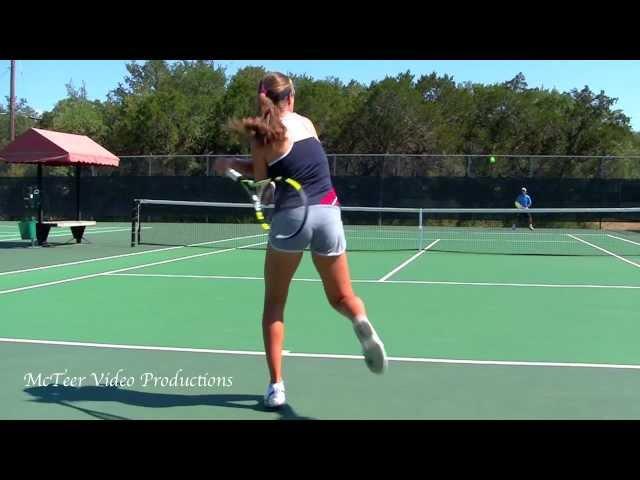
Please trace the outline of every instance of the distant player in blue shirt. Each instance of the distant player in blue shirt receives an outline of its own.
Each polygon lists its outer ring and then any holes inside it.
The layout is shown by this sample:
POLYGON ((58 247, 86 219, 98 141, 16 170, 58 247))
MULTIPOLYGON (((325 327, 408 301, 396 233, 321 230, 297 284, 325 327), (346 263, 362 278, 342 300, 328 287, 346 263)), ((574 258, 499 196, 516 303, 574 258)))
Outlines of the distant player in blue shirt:
MULTIPOLYGON (((532 205, 532 201, 531 197, 527 193, 527 189, 524 187, 522 187, 521 192, 516 199, 515 204, 516 208, 524 210, 529 209, 532 205)), ((531 214, 527 212, 517 212, 514 223, 511 228, 515 230, 521 216, 522 215, 526 215, 528 219, 529 224, 528 228, 531 230, 534 230, 532 218, 531 214)))

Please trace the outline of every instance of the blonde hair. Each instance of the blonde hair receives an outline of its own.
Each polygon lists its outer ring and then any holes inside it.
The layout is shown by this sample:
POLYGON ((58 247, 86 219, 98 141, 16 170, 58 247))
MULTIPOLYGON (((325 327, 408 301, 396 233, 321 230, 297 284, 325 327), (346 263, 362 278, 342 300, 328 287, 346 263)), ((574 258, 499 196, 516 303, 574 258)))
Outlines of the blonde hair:
POLYGON ((295 94, 293 83, 290 78, 283 74, 278 72, 273 72, 265 75, 258 85, 258 116, 232 120, 230 123, 232 129, 244 135, 254 139, 263 144, 267 144, 284 140, 286 133, 286 128, 279 117, 278 110, 278 104, 295 94))

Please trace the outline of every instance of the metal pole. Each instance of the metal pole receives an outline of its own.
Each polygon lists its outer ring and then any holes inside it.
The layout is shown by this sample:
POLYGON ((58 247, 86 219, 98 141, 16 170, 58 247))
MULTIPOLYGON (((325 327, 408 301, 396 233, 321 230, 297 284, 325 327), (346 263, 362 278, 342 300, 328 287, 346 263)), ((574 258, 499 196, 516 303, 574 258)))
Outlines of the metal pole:
POLYGON ((80 199, 80 172, 81 174, 80 168, 81 168, 79 164, 76 164, 75 168, 76 186, 76 220, 81 220, 80 199))
POLYGON ((137 202, 136 222, 137 230, 137 243, 140 244, 141 238, 141 202, 137 202))
POLYGON ((10 141, 13 141, 15 138, 15 122, 16 110, 15 87, 15 60, 11 60, 11 71, 10 78, 11 76, 10 85, 10 141))
POLYGON ((132 213, 132 219, 131 242, 131 247, 135 247, 136 245, 136 230, 137 224, 139 220, 139 204, 138 202, 134 202, 134 207, 132 213))
POLYGON ((37 166, 38 187, 40 194, 40 202, 38 212, 38 223, 43 223, 43 204, 44 200, 43 183, 43 165, 40 163, 38 163, 37 166))
MULTIPOLYGON (((385 163, 386 156, 382 157, 381 167, 379 173, 379 182, 378 203, 378 207, 382 207, 384 203, 383 196, 384 185, 383 182, 385 163)), ((378 217, 378 225, 381 226, 382 224, 382 213, 383 212, 379 211, 378 217)))
POLYGON ((419 224, 418 229, 419 227, 418 251, 422 249, 424 244, 424 238, 423 217, 423 210, 421 207, 419 210, 419 224))

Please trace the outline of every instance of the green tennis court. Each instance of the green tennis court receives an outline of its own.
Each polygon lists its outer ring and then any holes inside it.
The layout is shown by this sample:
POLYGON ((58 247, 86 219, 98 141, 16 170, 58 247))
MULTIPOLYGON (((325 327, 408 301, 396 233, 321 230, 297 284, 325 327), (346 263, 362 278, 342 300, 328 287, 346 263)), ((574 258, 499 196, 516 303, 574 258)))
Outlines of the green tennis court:
MULTIPOLYGON (((76 246, 67 230, 51 230, 51 248, 26 248, 17 236, 16 222, 0 222, 0 353, 0 416, 4 419, 510 419, 640 419, 640 250, 640 235, 635 231, 616 233, 506 229, 499 238, 492 232, 452 237, 444 230, 426 229, 419 249, 407 227, 356 229, 349 244, 378 235, 403 247, 373 251, 364 247, 348 254, 357 293, 362 297, 391 357, 388 373, 378 377, 367 371, 348 322, 329 308, 308 254, 305 258, 292 285, 286 314, 285 367, 288 407, 274 412, 263 410, 261 400, 267 381, 260 326, 264 238, 236 239, 259 234, 218 229, 221 238, 196 246, 144 244, 131 248, 131 224, 99 222, 85 231, 88 242, 76 246), (530 246, 534 240, 544 251, 534 255, 508 255, 498 252, 522 242, 530 246)), ((158 231, 160 226, 142 223, 142 236, 158 231)), ((166 228, 182 235, 191 227, 176 225, 166 228)))

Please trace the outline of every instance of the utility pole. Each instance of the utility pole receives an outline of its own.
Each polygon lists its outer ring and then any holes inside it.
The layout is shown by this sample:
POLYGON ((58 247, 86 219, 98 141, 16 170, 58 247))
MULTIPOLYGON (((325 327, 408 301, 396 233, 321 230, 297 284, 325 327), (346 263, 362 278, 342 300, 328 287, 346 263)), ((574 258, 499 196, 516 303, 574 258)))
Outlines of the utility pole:
POLYGON ((10 141, 13 141, 15 138, 15 125, 16 109, 15 86, 15 60, 11 60, 10 89, 10 141))

